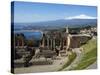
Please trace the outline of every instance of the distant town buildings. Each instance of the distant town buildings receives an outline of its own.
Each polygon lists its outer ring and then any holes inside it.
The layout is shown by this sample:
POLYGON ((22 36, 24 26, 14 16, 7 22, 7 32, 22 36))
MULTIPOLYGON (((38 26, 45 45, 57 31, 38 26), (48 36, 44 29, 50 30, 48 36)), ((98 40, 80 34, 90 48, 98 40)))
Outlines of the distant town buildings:
POLYGON ((84 28, 86 29, 81 29, 80 32, 82 34, 88 34, 93 35, 97 35, 97 27, 92 27, 88 29, 84 28))

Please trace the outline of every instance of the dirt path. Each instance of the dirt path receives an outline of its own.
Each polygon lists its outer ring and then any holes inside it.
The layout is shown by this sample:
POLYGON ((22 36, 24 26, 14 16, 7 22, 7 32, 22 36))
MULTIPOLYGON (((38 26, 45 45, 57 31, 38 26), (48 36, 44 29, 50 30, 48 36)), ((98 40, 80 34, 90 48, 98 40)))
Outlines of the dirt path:
POLYGON ((80 51, 80 48, 76 48, 72 50, 77 54, 77 56, 73 62, 66 68, 65 67, 64 71, 72 69, 76 66, 77 66, 77 64, 81 59, 83 56, 83 52, 80 51))
POLYGON ((87 67, 86 69, 97 69, 97 62, 94 62, 94 63, 87 67))

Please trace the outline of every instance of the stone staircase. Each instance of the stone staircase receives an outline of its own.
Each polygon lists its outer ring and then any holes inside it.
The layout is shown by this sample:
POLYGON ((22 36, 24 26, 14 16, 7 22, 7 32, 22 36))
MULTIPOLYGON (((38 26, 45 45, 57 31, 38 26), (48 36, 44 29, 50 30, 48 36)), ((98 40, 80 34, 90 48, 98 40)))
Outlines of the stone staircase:
POLYGON ((61 56, 63 57, 67 56, 66 51, 67 50, 61 50, 60 53, 61 56))

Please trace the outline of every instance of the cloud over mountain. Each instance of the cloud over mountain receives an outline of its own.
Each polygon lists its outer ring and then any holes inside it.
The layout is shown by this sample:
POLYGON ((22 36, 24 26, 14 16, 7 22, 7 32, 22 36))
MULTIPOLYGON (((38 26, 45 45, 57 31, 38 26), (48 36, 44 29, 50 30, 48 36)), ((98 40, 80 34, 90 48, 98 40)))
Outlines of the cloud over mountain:
POLYGON ((97 17, 90 16, 83 14, 80 15, 68 17, 64 18, 67 19, 97 19, 97 17))

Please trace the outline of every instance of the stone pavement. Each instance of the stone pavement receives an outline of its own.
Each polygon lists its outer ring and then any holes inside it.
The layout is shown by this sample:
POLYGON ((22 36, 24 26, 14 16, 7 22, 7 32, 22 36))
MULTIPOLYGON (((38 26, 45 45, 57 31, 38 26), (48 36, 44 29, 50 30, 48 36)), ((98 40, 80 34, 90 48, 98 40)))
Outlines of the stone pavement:
POLYGON ((63 65, 68 61, 68 57, 67 56, 65 57, 58 57, 54 60, 52 62, 51 59, 48 59, 46 62, 45 58, 36 59, 32 59, 31 62, 30 60, 31 66, 27 67, 22 67, 24 66, 18 67, 17 67, 14 69, 15 73, 28 73, 41 72, 51 72, 56 71, 60 68, 63 66, 61 65, 63 65), (52 63, 50 64, 51 61, 52 63), (49 62, 49 65, 48 63, 49 62))

